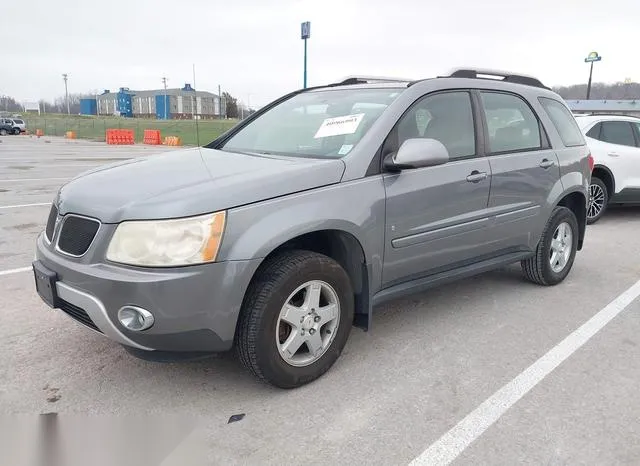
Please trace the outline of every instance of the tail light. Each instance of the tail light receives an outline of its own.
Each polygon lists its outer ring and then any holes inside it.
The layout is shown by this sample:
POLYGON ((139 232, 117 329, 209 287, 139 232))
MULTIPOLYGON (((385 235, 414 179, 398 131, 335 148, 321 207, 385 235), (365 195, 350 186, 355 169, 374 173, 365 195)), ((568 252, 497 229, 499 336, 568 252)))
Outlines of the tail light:
POLYGON ((595 162, 593 157, 590 152, 587 157, 589 166, 590 172, 593 172, 595 162))

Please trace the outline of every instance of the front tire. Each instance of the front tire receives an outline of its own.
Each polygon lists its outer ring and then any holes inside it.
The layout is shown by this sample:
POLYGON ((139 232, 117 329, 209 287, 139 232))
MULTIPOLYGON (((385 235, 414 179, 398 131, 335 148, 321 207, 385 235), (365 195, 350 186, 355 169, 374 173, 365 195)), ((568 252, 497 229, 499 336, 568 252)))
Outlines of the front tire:
POLYGON ((593 176, 589 188, 589 203, 587 211, 587 224, 594 224, 602 217, 608 206, 610 195, 604 182, 600 179, 593 176))
POLYGON ((545 286, 555 285, 563 281, 571 270, 577 250, 579 227, 575 214, 569 209, 565 207, 556 207, 546 225, 537 247, 535 255, 521 262, 522 269, 526 278, 534 283, 545 286))
POLYGON ((308 251, 295 250, 281 253, 268 261, 257 274, 248 290, 243 303, 236 333, 236 348, 242 364, 260 380, 281 388, 295 388, 311 382, 325 373, 339 357, 346 343, 352 326, 354 310, 354 296, 350 280, 344 269, 334 260, 324 255, 308 251))
POLYGON ((16 135, 20 135, 21 131, 19 128, 15 128, 13 132, 15 136, 16 135))
POLYGON ((7 130, 5 129, 0 129, 0 136, 6 136, 7 134, 7 130))

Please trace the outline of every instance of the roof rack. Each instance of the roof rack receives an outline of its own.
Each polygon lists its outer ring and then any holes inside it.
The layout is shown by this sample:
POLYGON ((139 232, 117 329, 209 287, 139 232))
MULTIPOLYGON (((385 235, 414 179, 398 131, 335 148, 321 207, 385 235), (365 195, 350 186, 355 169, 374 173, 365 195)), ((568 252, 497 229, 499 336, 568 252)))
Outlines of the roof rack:
POLYGON ((411 79, 394 77, 371 76, 364 75, 355 75, 351 76, 348 76, 337 82, 331 85, 333 86, 358 84, 377 83, 408 83, 414 80, 411 79))
POLYGON ((534 77, 526 75, 512 73, 512 72, 489 69, 456 68, 451 71, 448 77, 468 78, 477 79, 497 79, 506 82, 521 84, 547 89, 549 89, 547 86, 543 85, 541 81, 534 77))

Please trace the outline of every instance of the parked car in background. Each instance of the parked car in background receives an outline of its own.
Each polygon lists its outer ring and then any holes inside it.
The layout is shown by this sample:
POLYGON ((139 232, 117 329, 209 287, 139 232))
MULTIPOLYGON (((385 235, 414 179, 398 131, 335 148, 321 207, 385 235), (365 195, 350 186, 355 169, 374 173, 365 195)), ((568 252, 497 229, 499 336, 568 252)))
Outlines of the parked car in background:
POLYGON ((590 225, 597 222, 604 214, 608 206, 613 204, 626 205, 640 205, 640 118, 612 115, 577 115, 576 119, 587 140, 595 165, 591 180, 589 191, 590 204, 588 209, 587 220, 590 225))
POLYGON ((54 198, 44 233, 38 236, 34 269, 36 289, 46 303, 122 345, 137 356, 149 359, 236 349, 242 363, 259 379, 284 388, 298 387, 319 377, 339 358, 353 325, 368 330, 374 305, 519 261, 525 278, 544 287, 559 284, 568 274, 584 241, 591 161, 584 137, 561 97, 532 77, 481 70, 460 69, 445 77, 416 80, 352 77, 336 83, 292 92, 261 109, 206 146, 124 162, 83 174, 62 187, 54 198))
POLYGON ((13 126, 13 120, 3 119, 1 120, 0 121, 0 135, 2 136, 9 135, 11 134, 16 135, 20 134, 20 128, 13 126))
POLYGON ((26 132, 26 123, 23 119, 17 118, 12 118, 13 126, 19 128, 22 133, 26 132))

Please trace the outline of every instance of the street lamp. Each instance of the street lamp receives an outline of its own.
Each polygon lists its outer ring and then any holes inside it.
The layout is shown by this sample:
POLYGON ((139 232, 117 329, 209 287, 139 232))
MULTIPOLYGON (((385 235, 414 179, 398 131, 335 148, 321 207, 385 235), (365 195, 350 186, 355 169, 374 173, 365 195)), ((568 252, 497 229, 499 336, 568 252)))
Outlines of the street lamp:
POLYGON ((65 85, 65 99, 67 108, 67 112, 69 116, 70 114, 70 109, 68 93, 68 87, 67 83, 68 79, 68 74, 64 73, 66 74, 62 74, 65 85))
POLYGON ((307 86, 307 41, 310 37, 310 23, 309 21, 301 23, 301 38, 304 42, 304 69, 303 86, 306 90, 307 86))
POLYGON ((167 99, 168 95, 167 94, 167 78, 162 76, 162 80, 164 88, 164 119, 167 120, 168 118, 168 106, 167 99))
POLYGON ((592 79, 593 66, 594 62, 601 61, 602 57, 598 55, 598 53, 594 51, 590 53, 589 54, 585 60, 586 63, 590 63, 590 70, 587 89, 586 100, 589 100, 590 96, 592 79))

